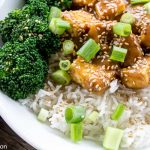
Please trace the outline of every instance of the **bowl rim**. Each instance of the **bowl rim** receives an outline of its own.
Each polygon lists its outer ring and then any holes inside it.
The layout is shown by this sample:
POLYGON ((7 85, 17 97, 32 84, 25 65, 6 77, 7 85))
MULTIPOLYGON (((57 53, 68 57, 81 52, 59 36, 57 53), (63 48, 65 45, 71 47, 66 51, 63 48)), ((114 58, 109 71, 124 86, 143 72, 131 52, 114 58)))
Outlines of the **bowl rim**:
POLYGON ((14 132, 18 135, 25 141, 35 148, 35 149, 42 150, 51 150, 49 149, 53 148, 56 150, 61 150, 59 149, 71 150, 69 149, 76 150, 74 149, 82 150, 86 149, 87 150, 102 150, 100 143, 96 143, 92 141, 87 140, 83 140, 83 141, 76 144, 74 143, 59 131, 55 129, 52 128, 46 124, 40 123, 36 118, 35 114, 27 107, 18 102, 13 100, 6 95, 4 94, 0 91, 0 115, 3 119, 14 132), (21 116, 26 115, 25 118, 21 116))
POLYGON ((1 0, 0 3, 0 9, 2 7, 5 0, 1 0))

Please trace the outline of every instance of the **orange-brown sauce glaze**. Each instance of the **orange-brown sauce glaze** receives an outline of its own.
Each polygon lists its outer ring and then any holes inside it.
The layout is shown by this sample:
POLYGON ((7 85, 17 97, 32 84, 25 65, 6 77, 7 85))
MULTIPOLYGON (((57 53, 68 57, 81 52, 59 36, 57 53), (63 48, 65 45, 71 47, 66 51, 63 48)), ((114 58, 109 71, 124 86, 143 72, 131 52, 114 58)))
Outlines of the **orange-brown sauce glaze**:
POLYGON ((71 66, 70 72, 72 79, 83 87, 87 89, 92 92, 99 94, 103 93, 109 86, 112 80, 117 79, 121 81, 123 85, 129 88, 138 89, 146 87, 150 85, 150 65, 149 61, 150 59, 144 51, 149 52, 150 46, 150 16, 144 10, 143 5, 139 5, 131 6, 130 1, 120 0, 85 0, 73 0, 73 9, 69 11, 62 12, 62 18, 70 23, 72 28, 68 32, 69 36, 76 44, 78 50, 88 38, 91 38, 101 45, 101 50, 94 59, 90 62, 85 62, 82 58, 78 57, 78 58, 75 57, 73 62, 71 66), (121 37, 113 34, 112 28, 115 23, 120 21, 121 16, 127 12, 132 13, 136 20, 132 26, 132 34, 127 37, 121 37), (113 45, 124 48, 128 49, 128 51, 124 63, 117 62, 109 60, 113 45))

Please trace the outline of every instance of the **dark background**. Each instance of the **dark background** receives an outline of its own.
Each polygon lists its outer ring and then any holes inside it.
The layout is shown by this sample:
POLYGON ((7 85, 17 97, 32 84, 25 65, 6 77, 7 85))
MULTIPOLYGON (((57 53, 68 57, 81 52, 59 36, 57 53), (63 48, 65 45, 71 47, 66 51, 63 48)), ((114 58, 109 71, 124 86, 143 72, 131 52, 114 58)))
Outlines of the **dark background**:
POLYGON ((7 149, 10 150, 36 150, 28 144, 17 135, 13 132, 3 120, 0 116, 0 145, 7 145, 7 149))

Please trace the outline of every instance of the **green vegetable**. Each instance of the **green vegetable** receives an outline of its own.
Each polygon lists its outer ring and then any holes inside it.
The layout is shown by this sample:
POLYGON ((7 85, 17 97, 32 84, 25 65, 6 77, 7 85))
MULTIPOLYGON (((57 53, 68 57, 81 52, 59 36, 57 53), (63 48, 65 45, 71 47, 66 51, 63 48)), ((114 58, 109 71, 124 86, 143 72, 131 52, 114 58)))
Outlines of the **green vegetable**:
POLYGON ((0 49, 0 90, 1 90, 13 99, 16 100, 25 98, 31 94, 35 94, 36 91, 44 86, 45 76, 47 72, 47 65, 45 61, 43 61, 36 48, 36 40, 32 39, 28 39, 23 43, 14 42, 13 44, 9 42, 5 43, 3 47, 1 48, 0 49))
POLYGON ((61 70, 67 71, 71 68, 70 67, 71 64, 69 60, 62 60, 59 62, 59 66, 61 70))
MULTIPOLYGON (((69 9, 70 8, 72 4, 72 0, 60 0, 62 1, 58 0, 41 0, 39 1, 49 4, 47 5, 51 7, 52 6, 59 7, 59 8, 64 10, 65 9, 69 9)), ((30 3, 34 0, 26 0, 26 3, 30 3)))
POLYGON ((11 36, 13 41, 25 42, 23 41, 30 37, 34 38, 36 41, 36 46, 39 50, 42 55, 45 56, 49 55, 48 56, 52 53, 54 53, 60 48, 61 44, 61 42, 59 38, 51 32, 50 32, 48 28, 48 24, 47 21, 42 20, 41 18, 37 16, 34 16, 29 19, 24 21, 23 21, 17 25, 16 26, 12 31, 11 36), (32 31, 33 33, 30 32, 32 31))
POLYGON ((51 20, 53 18, 60 18, 61 14, 61 10, 59 8, 55 7, 51 7, 50 11, 49 20, 51 20))
POLYGON ((80 106, 71 106, 67 108, 66 107, 65 114, 65 118, 67 123, 78 123, 82 121, 85 117, 85 115, 86 111, 84 107, 80 106))
POLYGON ((12 31, 16 26, 18 24, 23 20, 26 20, 29 16, 29 14, 25 14, 25 12, 19 9, 15 10, 12 11, 12 12, 8 14, 8 18, 7 16, 4 20, 0 20, 0 34, 2 38, 2 41, 5 42, 10 41, 11 39, 11 35, 12 31))
POLYGON ((113 45, 112 53, 110 59, 113 60, 121 62, 124 62, 127 52, 127 49, 122 48, 114 46, 113 45))
MULTIPOLYGON (((11 41, 15 41, 18 39, 13 39, 13 36, 11 34, 14 28, 15 29, 17 33, 18 29, 19 29, 18 35, 20 36, 20 35, 24 37, 24 33, 25 31, 25 35, 28 30, 29 33, 27 34, 34 32, 32 33, 36 34, 36 31, 32 31, 32 29, 33 28, 27 30, 27 29, 28 27, 29 26, 23 26, 22 29, 20 29, 20 25, 19 24, 23 21, 27 23, 28 23, 28 18, 29 20, 32 16, 36 16, 41 18, 39 19, 46 21, 48 17, 49 13, 49 9, 48 5, 40 0, 31 0, 31 3, 26 5, 21 9, 18 9, 14 10, 10 13, 8 15, 4 20, 0 21, 0 33, 2 37, 3 42, 9 42, 11 39, 11 41), (21 32, 19 31, 22 30, 26 27, 26 30, 25 30, 21 32), (19 27, 19 28, 17 27, 18 25, 19 27)), ((35 25, 33 23, 32 28, 35 25)), ((47 24, 47 28, 48 30, 48 26, 47 24)), ((31 27, 31 22, 30 25, 31 27)), ((34 22, 33 20, 32 22, 34 22)), ((28 36, 29 38, 29 35, 28 36)), ((25 39, 24 40, 25 42, 25 39)))
POLYGON ((131 25, 135 23, 136 19, 133 15, 129 13, 126 13, 122 15, 120 21, 120 22, 124 23, 131 24, 131 25))
POLYGON ((93 111, 88 117, 87 115, 87 120, 91 122, 95 122, 98 118, 99 117, 99 113, 95 111, 93 111))
POLYGON ((63 28, 56 27, 56 24, 57 18, 52 18, 51 23, 50 21, 49 27, 50 31, 56 35, 62 35, 65 31, 65 29, 63 28))
POLYGON ((114 120, 119 120, 123 113, 125 109, 125 106, 123 104, 119 104, 113 113, 111 117, 113 121, 114 120))
POLYGON ((150 0, 131 0, 131 2, 129 3, 134 4, 138 4, 150 2, 150 0))
POLYGON ((146 14, 150 14, 150 2, 144 5, 144 10, 148 13, 146 14))
POLYGON ((41 109, 38 115, 37 119, 42 122, 45 122, 47 119, 49 115, 49 111, 45 110, 47 109, 42 108, 41 109))
POLYGON ((114 25, 113 26, 113 33, 118 35, 121 36, 125 37, 129 36, 132 32, 132 28, 130 24, 119 22, 114 25))
POLYGON ((24 15, 24 13, 25 13, 31 17, 32 16, 36 16, 40 17, 45 20, 48 20, 49 12, 50 8, 49 7, 45 1, 46 0, 30 0, 30 3, 25 5, 22 9, 24 15))
POLYGON ((60 18, 59 17, 56 21, 56 27, 60 28, 69 29, 70 29, 71 26, 70 25, 67 21, 65 21, 60 18))
POLYGON ((82 58, 88 62, 91 61, 91 58, 92 60, 100 49, 100 45, 96 43, 93 39, 89 39, 79 50, 77 53, 77 55, 81 56, 82 58))
POLYGON ((67 9, 71 8, 72 2, 72 0, 61 0, 63 1, 57 0, 46 0, 48 5, 50 6, 54 6, 58 7, 63 10, 66 9, 67 9))
POLYGON ((65 55, 72 54, 74 50, 75 45, 74 45, 73 41, 69 40, 65 40, 63 43, 63 51, 65 55))
POLYGON ((63 20, 59 18, 52 18, 50 23, 49 28, 51 31, 52 32, 57 35, 62 35, 66 30, 70 28, 70 24, 66 21, 63 20))
POLYGON ((82 140, 83 134, 83 123, 81 122, 79 123, 71 123, 70 128, 70 133, 71 139, 73 142, 77 142, 82 140))
POLYGON ((35 38, 36 42, 36 46, 42 56, 46 57, 51 55, 53 53, 60 49, 61 45, 60 37, 52 33, 49 29, 49 22, 48 18, 49 14, 49 6, 44 1, 40 0, 31 0, 30 4, 27 4, 21 9, 16 10, 12 12, 2 21, 0 21, 0 33, 2 37, 3 42, 12 41, 10 42, 20 41, 18 42, 23 42, 28 38, 35 38))
POLYGON ((65 71, 63 70, 58 70, 52 74, 52 78, 55 82, 59 84, 66 85, 70 83, 71 79, 70 75, 65 71))
POLYGON ((103 146, 105 149, 112 150, 119 150, 119 146, 121 142, 121 140, 123 136, 123 130, 111 127, 107 127, 104 138, 103 142, 103 146))

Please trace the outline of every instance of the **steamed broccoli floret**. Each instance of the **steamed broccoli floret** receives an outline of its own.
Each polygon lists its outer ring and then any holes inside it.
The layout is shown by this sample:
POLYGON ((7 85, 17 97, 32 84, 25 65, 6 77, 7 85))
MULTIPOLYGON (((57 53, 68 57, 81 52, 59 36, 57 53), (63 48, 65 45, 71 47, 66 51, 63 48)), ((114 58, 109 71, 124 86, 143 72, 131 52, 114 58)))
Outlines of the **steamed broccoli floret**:
POLYGON ((60 39, 49 30, 47 21, 40 18, 41 17, 36 16, 32 16, 32 17, 28 19, 23 21, 15 27, 12 31, 11 36, 11 40, 13 41, 17 41, 22 42, 28 38, 31 37, 36 39, 37 43, 37 47, 40 51, 41 54, 45 55, 44 53, 48 54, 46 55, 53 53, 60 48, 60 39))
POLYGON ((70 8, 72 4, 72 0, 46 0, 48 5, 50 6, 54 6, 58 7, 63 10, 66 9, 70 8))
POLYGON ((44 19, 47 19, 48 17, 50 8, 49 7, 45 1, 46 0, 31 0, 31 2, 23 7, 22 10, 28 14, 30 14, 30 16, 35 15, 33 16, 38 16, 44 19))
POLYGON ((31 37, 36 39, 37 40, 36 43, 37 43, 36 47, 40 50, 41 54, 45 56, 49 56, 51 53, 55 53, 60 47, 61 43, 60 38, 59 36, 55 35, 50 31, 48 27, 49 23, 48 18, 49 12, 49 8, 47 4, 43 2, 46 0, 31 0, 30 4, 26 4, 22 9, 13 11, 9 15, 5 20, 1 21, 0 22, 0 33, 2 37, 3 42, 11 41, 12 42, 16 41, 23 42, 28 38, 31 37))
POLYGON ((29 94, 31 94, 35 93, 38 89, 43 87, 44 82, 46 73, 47 73, 47 66, 45 61, 43 61, 36 48, 35 49, 36 43, 37 42, 33 39, 28 39, 23 43, 14 42, 13 44, 9 42, 5 43, 3 47, 1 48, 0 49, 0 90, 1 90, 9 96, 15 100, 22 99, 26 98, 29 94))
POLYGON ((49 13, 49 8, 46 3, 41 2, 37 3, 39 2, 35 2, 28 5, 26 5, 21 9, 17 9, 8 14, 8 18, 7 16, 4 20, 0 21, 0 33, 2 37, 3 42, 5 42, 10 41, 11 37, 10 35, 11 35, 13 29, 17 27, 15 26, 19 24, 23 22, 21 21, 25 21, 32 17, 33 15, 36 16, 41 17, 41 19, 46 20, 47 20, 49 13))
POLYGON ((28 19, 21 22, 17 25, 16 24, 16 28, 13 28, 11 35, 12 42, 13 41, 17 41, 17 40, 21 42, 25 40, 29 37, 34 37, 38 39, 41 39, 42 41, 42 37, 43 33, 50 31, 48 29, 48 25, 46 21, 37 16, 31 16, 33 17, 29 18, 28 19))
POLYGON ((63 10, 66 9, 70 8, 72 4, 72 0, 26 0, 26 3, 31 3, 35 1, 39 1, 42 2, 47 3, 47 4, 49 7, 54 6, 58 7, 63 10))
POLYGON ((15 10, 8 14, 8 17, 7 17, 3 20, 0 21, 0 34, 2 37, 3 42, 6 42, 11 40, 11 36, 10 36, 12 32, 13 28, 15 28, 15 26, 23 20, 25 20, 29 17, 29 13, 28 15, 27 13, 22 11, 21 9, 16 9, 18 10, 15 10))

